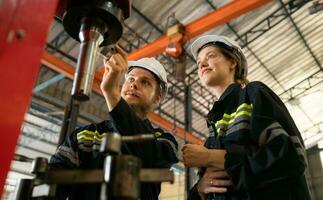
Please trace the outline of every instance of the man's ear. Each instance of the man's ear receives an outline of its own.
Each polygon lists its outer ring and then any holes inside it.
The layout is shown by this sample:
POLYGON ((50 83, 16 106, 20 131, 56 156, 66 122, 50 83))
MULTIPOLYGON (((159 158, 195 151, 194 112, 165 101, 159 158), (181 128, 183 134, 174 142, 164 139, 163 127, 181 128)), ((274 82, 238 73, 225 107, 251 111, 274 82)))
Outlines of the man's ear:
POLYGON ((155 103, 157 107, 161 101, 161 93, 160 92, 156 92, 158 93, 156 94, 154 103, 155 103))

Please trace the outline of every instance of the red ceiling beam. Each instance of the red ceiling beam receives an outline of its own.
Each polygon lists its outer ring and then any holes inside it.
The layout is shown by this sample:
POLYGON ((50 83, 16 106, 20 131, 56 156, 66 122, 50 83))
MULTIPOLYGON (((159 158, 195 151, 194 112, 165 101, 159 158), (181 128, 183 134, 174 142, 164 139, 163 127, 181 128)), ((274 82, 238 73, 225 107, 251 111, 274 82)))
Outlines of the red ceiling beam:
MULTIPOLYGON (((171 132, 175 132, 177 136, 188 141, 192 143, 198 144, 202 144, 203 142, 201 139, 195 136, 181 128, 178 127, 174 129, 174 125, 171 122, 157 114, 153 113, 150 113, 148 117, 150 121, 159 126, 171 132)), ((74 67, 57 57, 45 51, 42 56, 41 61, 41 63, 58 72, 62 74, 63 74, 70 79, 74 79, 74 67)), ((96 72, 93 85, 93 90, 97 93, 101 95, 102 95, 100 88, 100 84, 102 79, 102 73, 100 72, 96 72)))
MULTIPOLYGON (((211 29, 215 27, 226 23, 236 18, 265 4, 272 0, 236 0, 220 8, 186 25, 182 41, 184 42, 211 29)), ((169 43, 171 38, 165 35, 152 42, 128 55, 128 60, 135 60, 139 59, 143 57, 152 57, 164 52, 166 48, 169 43)))

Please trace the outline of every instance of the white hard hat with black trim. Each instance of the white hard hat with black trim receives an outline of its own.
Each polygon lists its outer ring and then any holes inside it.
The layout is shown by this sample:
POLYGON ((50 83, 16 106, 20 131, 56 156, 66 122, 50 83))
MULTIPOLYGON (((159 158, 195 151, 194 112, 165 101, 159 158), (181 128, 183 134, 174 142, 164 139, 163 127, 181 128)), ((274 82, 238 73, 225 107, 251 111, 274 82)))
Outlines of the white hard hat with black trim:
POLYGON ((152 57, 145 57, 147 58, 143 58, 136 61, 128 61, 128 66, 129 68, 127 74, 134 68, 138 67, 141 68, 145 69, 153 73, 159 80, 161 90, 162 94, 162 98, 163 98, 167 95, 168 85, 167 77, 167 73, 163 65, 156 59, 152 57))
MULTIPOLYGON (((220 43, 221 44, 225 46, 230 47, 228 49, 236 50, 236 53, 240 61, 239 66, 239 74, 242 78, 242 76, 246 77, 248 72, 248 70, 247 61, 243 52, 241 48, 237 42, 229 38, 224 36, 214 35, 205 35, 200 37, 193 42, 191 46, 191 53, 196 61, 199 51, 209 44, 212 44, 216 45, 220 43)), ((235 53, 235 52, 231 52, 234 53, 235 53)))

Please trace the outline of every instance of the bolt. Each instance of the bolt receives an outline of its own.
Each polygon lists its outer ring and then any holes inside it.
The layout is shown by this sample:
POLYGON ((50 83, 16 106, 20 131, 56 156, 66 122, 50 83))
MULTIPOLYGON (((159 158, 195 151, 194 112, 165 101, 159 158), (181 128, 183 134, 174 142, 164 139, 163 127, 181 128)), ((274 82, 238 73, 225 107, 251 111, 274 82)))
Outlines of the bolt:
POLYGON ((19 39, 21 39, 25 37, 25 31, 23 29, 20 29, 16 30, 16 37, 19 39))

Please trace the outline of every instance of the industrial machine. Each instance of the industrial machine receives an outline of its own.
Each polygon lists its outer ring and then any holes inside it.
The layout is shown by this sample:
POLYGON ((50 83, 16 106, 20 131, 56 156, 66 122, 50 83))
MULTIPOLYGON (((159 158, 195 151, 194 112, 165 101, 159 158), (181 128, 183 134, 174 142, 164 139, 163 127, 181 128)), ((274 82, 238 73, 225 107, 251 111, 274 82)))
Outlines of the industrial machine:
MULTIPOLYGON (((31 172, 35 175, 35 179, 21 179, 16 188, 14 199, 19 200, 42 199, 50 199, 55 197, 56 189, 56 184, 79 184, 90 183, 92 184, 101 183, 101 200, 111 199, 114 200, 137 200, 140 196, 140 182, 161 182, 165 181, 172 182, 174 181, 174 173, 166 169, 141 169, 141 160, 134 156, 120 154, 122 142, 141 142, 154 139, 154 135, 148 134, 144 135, 124 136, 114 132, 115 133, 106 133, 100 147, 100 151, 105 157, 104 165, 102 169, 84 170, 70 170, 48 171, 48 162, 46 158, 39 157, 32 161, 32 167, 31 172)), ((32 160, 18 155, 17 160, 28 161, 32 160)))
POLYGON ((79 103, 85 101, 89 100, 92 89, 92 87, 95 71, 95 66, 99 53, 106 57, 115 52, 114 45, 120 38, 123 30, 122 25, 123 21, 130 16, 131 1, 127 0, 71 0, 69 1, 60 1, 57 10, 57 16, 62 19, 62 23, 66 32, 74 39, 80 42, 80 47, 70 100, 66 107, 58 145, 62 144, 67 135, 75 129, 77 121, 77 117, 79 112, 79 103))
MULTIPOLYGON (((50 199, 55 197, 56 189, 56 184, 69 184, 102 183, 101 195, 101 199, 125 199, 134 200, 139 198, 140 194, 140 182, 150 182, 173 181, 173 173, 165 169, 141 169, 141 159, 130 155, 121 155, 120 152, 122 142, 139 142, 154 139, 153 135, 122 136, 117 133, 106 133, 105 139, 101 145, 101 152, 105 158, 105 163, 102 169, 78 170, 48 171, 48 159, 40 157, 32 159, 22 156, 16 156, 15 160, 28 162, 32 161, 32 166, 31 173, 35 175, 35 179, 21 179, 16 188, 14 199, 50 199)), ((80 47, 78 59, 75 72, 73 85, 70 102, 66 110, 59 144, 64 140, 68 133, 74 130, 78 113, 78 102, 89 100, 95 71, 95 64, 99 54, 103 54, 106 58, 108 53, 114 53, 114 44, 118 41, 122 34, 122 26, 123 20, 129 17, 131 4, 130 0, 71 0, 69 1, 59 1, 56 14, 61 20, 65 30, 71 37, 80 42, 80 47)))
POLYGON ((95 69, 94 65, 97 59, 97 52, 107 53, 107 50, 120 39, 123 30, 122 25, 124 19, 129 17, 130 13, 130 9, 131 1, 104 0, 94 0, 90 1, 86 0, 72 0, 68 1, 60 1, 58 8, 57 15, 61 18, 65 30, 71 37, 80 42, 80 48, 73 85, 72 96, 79 101, 85 101, 89 99, 92 88, 92 84, 94 76, 95 69))

